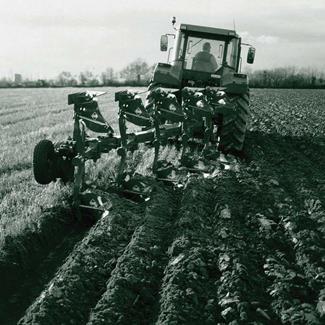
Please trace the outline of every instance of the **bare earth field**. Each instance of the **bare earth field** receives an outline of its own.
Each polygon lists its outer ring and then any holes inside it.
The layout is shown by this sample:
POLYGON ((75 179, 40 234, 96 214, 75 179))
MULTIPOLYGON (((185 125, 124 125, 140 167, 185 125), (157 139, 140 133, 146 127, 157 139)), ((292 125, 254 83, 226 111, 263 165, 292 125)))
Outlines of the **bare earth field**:
MULTIPOLYGON (((32 176, 32 153, 35 145, 40 139, 63 140, 73 133, 73 109, 67 105, 67 94, 81 89, 24 89, 0 90, 0 149, 0 324, 117 324, 325 324, 325 90, 251 90, 251 105, 252 117, 245 147, 247 158, 244 162, 228 156, 229 168, 221 168, 210 178, 194 175, 190 177, 184 188, 177 188, 161 183, 153 183, 153 197, 146 203, 136 203, 115 194, 105 194, 113 204, 110 213, 96 222, 85 214, 81 223, 76 221, 71 205, 71 185, 64 185, 58 182, 45 186, 37 185, 32 176)), ((116 172, 116 152, 112 151, 94 164, 87 165, 89 178, 98 189, 106 191, 109 177, 116 172)), ((153 158, 153 149, 141 147, 130 160, 130 164, 145 176, 150 174, 150 164, 153 158)), ((117 106, 114 102, 114 93, 118 88, 108 88, 110 93, 99 100, 102 113, 117 131, 117 106)), ((163 155, 173 161, 179 152, 170 145, 163 150, 163 155)))

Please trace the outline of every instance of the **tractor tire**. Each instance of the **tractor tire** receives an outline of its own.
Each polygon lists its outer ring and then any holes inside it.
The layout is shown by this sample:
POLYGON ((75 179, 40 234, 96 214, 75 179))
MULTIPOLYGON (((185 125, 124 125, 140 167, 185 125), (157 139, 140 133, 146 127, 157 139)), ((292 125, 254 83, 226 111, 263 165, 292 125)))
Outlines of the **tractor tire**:
POLYGON ((223 116, 222 121, 221 129, 219 134, 220 138, 219 147, 220 150, 226 153, 238 153, 243 151, 244 142, 250 114, 249 111, 249 92, 239 95, 232 95, 228 97, 229 101, 235 104, 235 115, 229 116, 223 116))
POLYGON ((35 180, 40 184, 48 184, 54 180, 55 180, 55 157, 54 146, 51 141, 44 139, 46 140, 42 140, 35 146, 33 156, 33 171, 35 180))

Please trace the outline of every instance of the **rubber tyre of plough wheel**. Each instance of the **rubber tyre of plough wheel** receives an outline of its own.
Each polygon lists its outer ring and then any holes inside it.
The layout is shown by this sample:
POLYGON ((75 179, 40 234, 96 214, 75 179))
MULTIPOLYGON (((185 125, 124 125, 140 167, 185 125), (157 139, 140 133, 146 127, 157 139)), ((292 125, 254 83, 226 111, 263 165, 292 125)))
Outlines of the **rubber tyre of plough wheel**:
POLYGON ((220 132, 220 138, 219 149, 227 153, 238 153, 243 151, 244 142, 250 114, 249 111, 249 92, 239 95, 231 95, 228 97, 230 101, 235 104, 236 115, 228 116, 223 116, 222 120, 222 124, 220 132))
POLYGON ((55 179, 54 172, 54 162, 55 156, 54 147, 53 143, 49 140, 44 139, 46 140, 42 140, 35 146, 33 156, 33 171, 35 179, 38 183, 43 185, 48 184, 55 179))

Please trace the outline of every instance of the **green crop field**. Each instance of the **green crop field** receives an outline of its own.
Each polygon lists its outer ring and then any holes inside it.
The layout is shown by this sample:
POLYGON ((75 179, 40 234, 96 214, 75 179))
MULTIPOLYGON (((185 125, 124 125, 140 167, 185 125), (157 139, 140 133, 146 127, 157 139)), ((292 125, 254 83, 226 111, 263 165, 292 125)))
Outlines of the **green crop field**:
MULTIPOLYGON (((184 188, 178 189, 162 184, 156 185, 151 200, 146 203, 136 203, 116 194, 107 194, 113 206, 110 214, 95 222, 93 220, 78 222, 71 207, 71 184, 54 183, 44 186, 37 184, 33 178, 32 167, 33 148, 40 139, 63 140, 72 135, 73 121, 73 108, 67 105, 67 95, 81 89, 1 89, 0 120, 0 299, 0 324, 94 324, 197 324, 199 319, 201 324, 322 324, 325 317, 325 90, 287 90, 251 89, 251 120, 245 146, 246 160, 228 157, 230 167, 217 170, 212 178, 191 177, 184 188)), ((96 162, 87 164, 88 183, 104 192, 109 180, 115 173, 118 160, 114 150, 96 162)), ((108 94, 99 98, 99 105, 104 116, 114 129, 118 130, 117 119, 118 109, 114 99, 115 88, 107 88, 108 94)), ((153 149, 142 147, 134 153, 129 162, 133 169, 144 175, 150 175, 150 165, 153 159, 153 149)), ((180 153, 171 145, 167 145, 162 154, 172 161, 180 153)))

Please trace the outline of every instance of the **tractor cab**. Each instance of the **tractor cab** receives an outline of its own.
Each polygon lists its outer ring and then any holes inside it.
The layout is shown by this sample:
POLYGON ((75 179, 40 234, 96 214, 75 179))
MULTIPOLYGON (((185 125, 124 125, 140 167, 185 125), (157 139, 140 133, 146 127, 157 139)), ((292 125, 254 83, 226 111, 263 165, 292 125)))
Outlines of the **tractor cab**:
MULTIPOLYGON (((176 34, 166 34, 161 36, 161 51, 168 51, 168 63, 158 63, 155 69, 154 74, 153 81, 167 87, 182 88, 188 86, 202 87, 211 86, 222 86, 226 84, 231 80, 238 79, 239 83, 247 83, 247 77, 239 73, 241 62, 241 39, 234 30, 207 27, 185 24, 181 24, 176 34), (168 36, 175 37, 174 46, 168 49, 168 36)), ((253 47, 249 47, 247 63, 253 63, 255 50, 253 47)))

